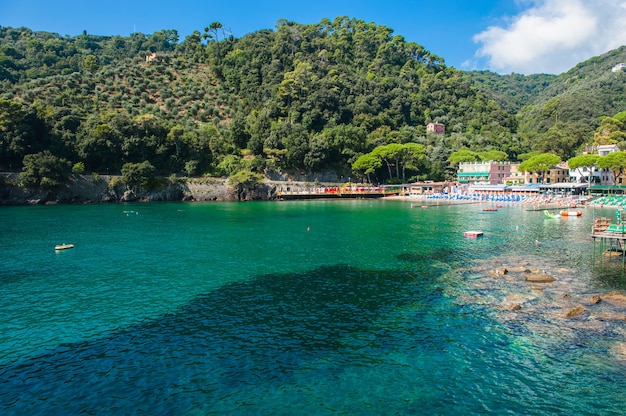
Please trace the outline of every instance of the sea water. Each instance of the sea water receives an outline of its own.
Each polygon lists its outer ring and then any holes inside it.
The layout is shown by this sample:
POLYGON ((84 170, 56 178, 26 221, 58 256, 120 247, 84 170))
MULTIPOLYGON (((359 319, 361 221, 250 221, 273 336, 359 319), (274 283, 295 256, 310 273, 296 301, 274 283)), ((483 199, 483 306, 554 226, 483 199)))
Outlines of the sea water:
POLYGON ((550 219, 524 205, 507 205, 494 212, 483 212, 484 205, 420 205, 388 200, 352 200, 239 203, 186 203, 3 207, 0 214, 0 415, 50 415, 107 414, 186 415, 233 414, 251 415, 402 414, 623 414, 626 407, 626 305, 589 302, 593 296, 626 289, 621 261, 604 259, 589 235, 594 216, 614 216, 614 210, 585 209, 581 217, 550 219), (504 269, 526 269, 556 277, 553 283, 529 284, 522 273, 504 273, 504 269), (568 319, 564 313, 582 304, 585 313, 568 319), (483 230, 483 237, 469 239, 462 234, 468 230, 483 230), (55 252, 55 244, 72 243, 76 248, 55 252))

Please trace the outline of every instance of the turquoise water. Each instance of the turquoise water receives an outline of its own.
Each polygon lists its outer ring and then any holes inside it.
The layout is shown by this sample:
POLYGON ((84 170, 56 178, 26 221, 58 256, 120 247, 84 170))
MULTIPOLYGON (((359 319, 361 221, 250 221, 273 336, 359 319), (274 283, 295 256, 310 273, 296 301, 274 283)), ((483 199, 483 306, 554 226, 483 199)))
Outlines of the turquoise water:
POLYGON ((207 415, 212 414, 278 415, 377 414, 547 414, 570 415, 623 414, 626 407, 626 320, 626 305, 588 302, 591 296, 626 289, 620 261, 594 261, 594 244, 589 235, 594 216, 612 216, 615 212, 586 209, 582 217, 547 220, 541 212, 526 211, 527 206, 507 206, 495 212, 482 212, 483 205, 413 207, 406 201, 352 201, 185 204, 181 203, 151 204, 11 207, 0 208, 0 415, 72 415, 87 414, 207 415), (520 274, 494 275, 495 268, 523 266, 555 276, 555 283, 531 285, 520 274), (564 318, 564 310, 582 304, 587 312, 575 318, 564 318), (465 238, 462 231, 482 229, 483 238, 465 238), (76 248, 55 253, 54 244, 73 243, 76 248), (511 310, 511 303, 521 304, 520 310, 511 310))

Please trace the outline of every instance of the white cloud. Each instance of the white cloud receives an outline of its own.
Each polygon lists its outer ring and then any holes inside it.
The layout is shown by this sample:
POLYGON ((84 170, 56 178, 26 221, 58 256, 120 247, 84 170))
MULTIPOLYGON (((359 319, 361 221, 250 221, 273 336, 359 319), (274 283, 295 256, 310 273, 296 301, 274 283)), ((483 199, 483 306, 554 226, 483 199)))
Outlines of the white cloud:
POLYGON ((486 60, 489 68, 500 73, 508 73, 513 72, 525 74, 538 73, 562 73, 570 69, 578 63, 626 44, 626 0, 535 0, 530 2, 532 6, 516 16, 509 19, 504 27, 493 26, 474 36, 474 41, 482 45, 475 54, 477 58, 486 60))

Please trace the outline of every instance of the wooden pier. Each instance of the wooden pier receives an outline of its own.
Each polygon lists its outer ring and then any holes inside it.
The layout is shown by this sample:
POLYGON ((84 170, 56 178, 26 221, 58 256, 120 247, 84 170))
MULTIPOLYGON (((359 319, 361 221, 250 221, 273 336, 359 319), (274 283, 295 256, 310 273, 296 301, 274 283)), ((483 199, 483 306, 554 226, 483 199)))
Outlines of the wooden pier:
POLYGON ((620 221, 620 218, 618 214, 618 221, 614 222, 609 218, 603 217, 595 218, 591 236, 594 243, 594 247, 593 251, 595 260, 596 245, 599 245, 600 261, 607 255, 617 255, 622 257, 622 268, 626 267, 626 224, 620 221))

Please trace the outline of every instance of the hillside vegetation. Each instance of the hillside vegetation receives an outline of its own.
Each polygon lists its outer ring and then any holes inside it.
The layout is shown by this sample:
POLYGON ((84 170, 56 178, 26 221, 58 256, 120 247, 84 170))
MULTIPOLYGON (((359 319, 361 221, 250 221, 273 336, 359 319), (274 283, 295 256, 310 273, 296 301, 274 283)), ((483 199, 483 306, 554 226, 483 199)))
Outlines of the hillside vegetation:
POLYGON ((344 17, 309 25, 279 20, 275 30, 262 30, 237 38, 226 35, 218 21, 181 39, 176 30, 163 30, 147 36, 138 32, 128 37, 83 35, 72 37, 11 27, 0 27, 0 170, 27 169, 42 177, 41 170, 57 168, 49 185, 54 187, 64 171, 111 173, 141 169, 160 175, 224 176, 239 177, 279 174, 315 178, 318 173, 330 172, 338 178, 358 175, 376 182, 425 178, 437 180, 453 178, 455 168, 448 159, 453 152, 468 148, 475 152, 503 151, 511 161, 532 150, 551 151, 569 158, 584 144, 592 142, 602 116, 612 116, 624 109, 624 74, 609 71, 618 62, 626 61, 623 48, 581 64, 562 76, 501 76, 486 72, 463 72, 446 66, 444 59, 382 26, 344 17), (381 150, 404 149, 402 162, 397 155, 368 170, 353 164, 366 155, 385 155, 381 150), (445 136, 425 132, 429 121, 446 124, 445 136))
MULTIPOLYGON (((626 45, 581 63, 560 76, 542 74, 527 76, 516 74, 503 76, 487 72, 469 72, 468 76, 478 88, 504 108, 516 114, 519 122, 518 133, 535 151, 556 153, 566 160, 581 151, 585 145, 606 144, 602 139, 598 140, 598 135, 602 136, 605 125, 615 123, 611 119, 619 113, 626 110, 626 73, 622 70, 613 72, 612 68, 619 63, 626 63, 626 45)), ((621 139, 611 141, 619 145, 621 150, 626 150, 626 143, 621 139)), ((626 126, 620 125, 619 130, 626 133, 626 126)))

